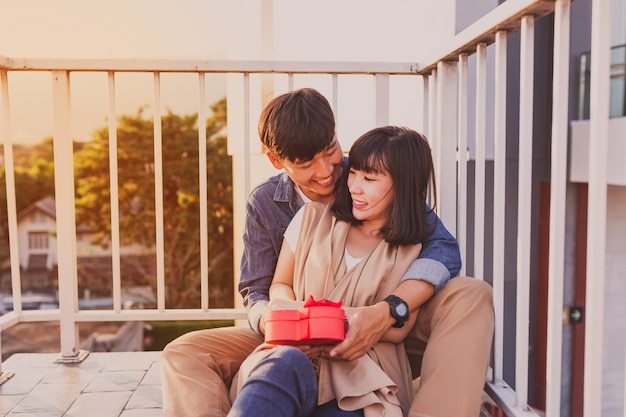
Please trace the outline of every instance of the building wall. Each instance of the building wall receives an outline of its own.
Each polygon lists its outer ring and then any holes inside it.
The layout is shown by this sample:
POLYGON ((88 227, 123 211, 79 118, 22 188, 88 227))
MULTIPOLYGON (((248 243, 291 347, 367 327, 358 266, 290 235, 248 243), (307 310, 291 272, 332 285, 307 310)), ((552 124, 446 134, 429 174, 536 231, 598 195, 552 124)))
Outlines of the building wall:
MULTIPOLYGON (((603 384, 603 396, 604 394, 602 417, 622 417, 624 413, 624 400, 626 336, 626 275, 626 186, 609 186, 607 197, 607 224, 606 247, 605 284, 604 341, 603 384)), ((594 276, 588 276, 587 280, 593 282, 594 276)))

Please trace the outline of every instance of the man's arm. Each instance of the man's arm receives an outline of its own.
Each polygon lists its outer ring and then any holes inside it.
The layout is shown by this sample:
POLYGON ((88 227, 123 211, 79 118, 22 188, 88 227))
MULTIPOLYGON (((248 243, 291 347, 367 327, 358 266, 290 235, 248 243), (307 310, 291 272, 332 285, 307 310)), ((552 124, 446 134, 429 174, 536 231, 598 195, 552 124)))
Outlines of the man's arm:
POLYGON ((435 287, 435 292, 438 292, 450 278, 457 276, 461 268, 461 260, 459 246, 457 241, 453 235, 448 231, 434 211, 433 212, 427 204, 427 214, 426 221, 428 226, 433 232, 422 243, 422 249, 417 259, 412 263, 401 280, 412 279, 417 279, 429 282, 435 287))
MULTIPOLYGON (((416 315, 421 305, 442 288, 449 279, 457 275, 461 267, 461 261, 458 243, 445 227, 436 214, 427 205, 427 223, 432 229, 430 236, 422 242, 422 249, 418 258, 414 260, 404 275, 400 284, 392 294, 399 296, 407 302, 411 314, 416 315)), ((398 335, 393 335, 404 331, 391 328, 395 321, 389 311, 389 305, 385 302, 380 302, 374 305, 352 309, 350 318, 348 331, 344 340, 329 351, 330 356, 339 359, 352 360, 366 353, 376 343, 385 337, 395 341, 398 335)))
POLYGON ((396 320, 391 316, 388 303, 384 301, 379 302, 371 306, 346 309, 348 314, 348 331, 344 340, 329 350, 329 356, 339 359, 352 360, 357 358, 369 351, 374 344, 383 339, 397 343, 405 337, 411 329, 417 315, 420 306, 434 294, 434 286, 425 281, 414 279, 406 279, 391 293, 404 299, 407 303, 411 312, 411 319, 401 328, 397 329, 392 327, 396 320))
POLYGON ((241 264, 241 275, 238 288, 247 311, 248 319, 251 328, 260 334, 259 321, 269 301, 269 291, 278 257, 278 253, 273 242, 267 226, 259 212, 248 202, 246 209, 246 220, 243 237, 244 243, 244 249, 241 264))

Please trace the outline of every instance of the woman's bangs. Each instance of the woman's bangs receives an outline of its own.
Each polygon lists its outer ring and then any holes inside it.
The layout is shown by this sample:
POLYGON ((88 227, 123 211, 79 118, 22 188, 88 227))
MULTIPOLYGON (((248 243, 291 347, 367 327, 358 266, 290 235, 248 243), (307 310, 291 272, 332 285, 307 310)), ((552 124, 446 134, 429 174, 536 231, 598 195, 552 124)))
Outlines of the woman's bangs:
POLYGON ((388 170, 385 160, 385 153, 382 148, 375 151, 367 150, 363 148, 353 148, 349 155, 349 164, 351 168, 368 173, 382 174, 389 171, 388 170))

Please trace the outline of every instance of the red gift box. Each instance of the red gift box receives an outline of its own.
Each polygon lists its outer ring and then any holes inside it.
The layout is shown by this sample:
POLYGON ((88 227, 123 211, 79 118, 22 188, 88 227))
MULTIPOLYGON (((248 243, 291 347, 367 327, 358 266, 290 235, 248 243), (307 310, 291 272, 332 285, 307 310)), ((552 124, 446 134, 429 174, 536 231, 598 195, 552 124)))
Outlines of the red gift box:
POLYGON ((300 310, 272 310, 267 313, 265 324, 265 341, 272 344, 283 345, 304 345, 335 344, 343 340, 345 336, 345 313, 341 306, 341 302, 336 303, 323 299, 315 301, 311 295, 300 310))

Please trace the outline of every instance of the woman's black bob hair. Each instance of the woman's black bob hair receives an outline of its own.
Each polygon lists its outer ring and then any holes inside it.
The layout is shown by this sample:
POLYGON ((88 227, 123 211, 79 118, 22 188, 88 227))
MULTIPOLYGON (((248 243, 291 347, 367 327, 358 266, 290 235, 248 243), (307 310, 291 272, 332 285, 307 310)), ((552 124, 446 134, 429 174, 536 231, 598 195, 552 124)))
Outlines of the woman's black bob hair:
POLYGON ((428 140, 421 134, 407 127, 387 126, 372 129, 357 139, 352 146, 349 153, 349 167, 340 178, 335 188, 335 198, 332 208, 334 215, 339 219, 354 224, 360 224, 359 220, 355 219, 352 213, 352 200, 347 184, 347 176, 350 169, 373 173, 386 173, 391 176, 395 193, 395 197, 389 209, 388 220, 381 230, 383 238, 392 245, 415 244, 421 242, 432 233, 436 224, 427 224, 427 211, 432 210, 427 203, 429 190, 432 198, 432 207, 435 207, 434 197, 436 193, 435 187, 434 166, 428 140))

